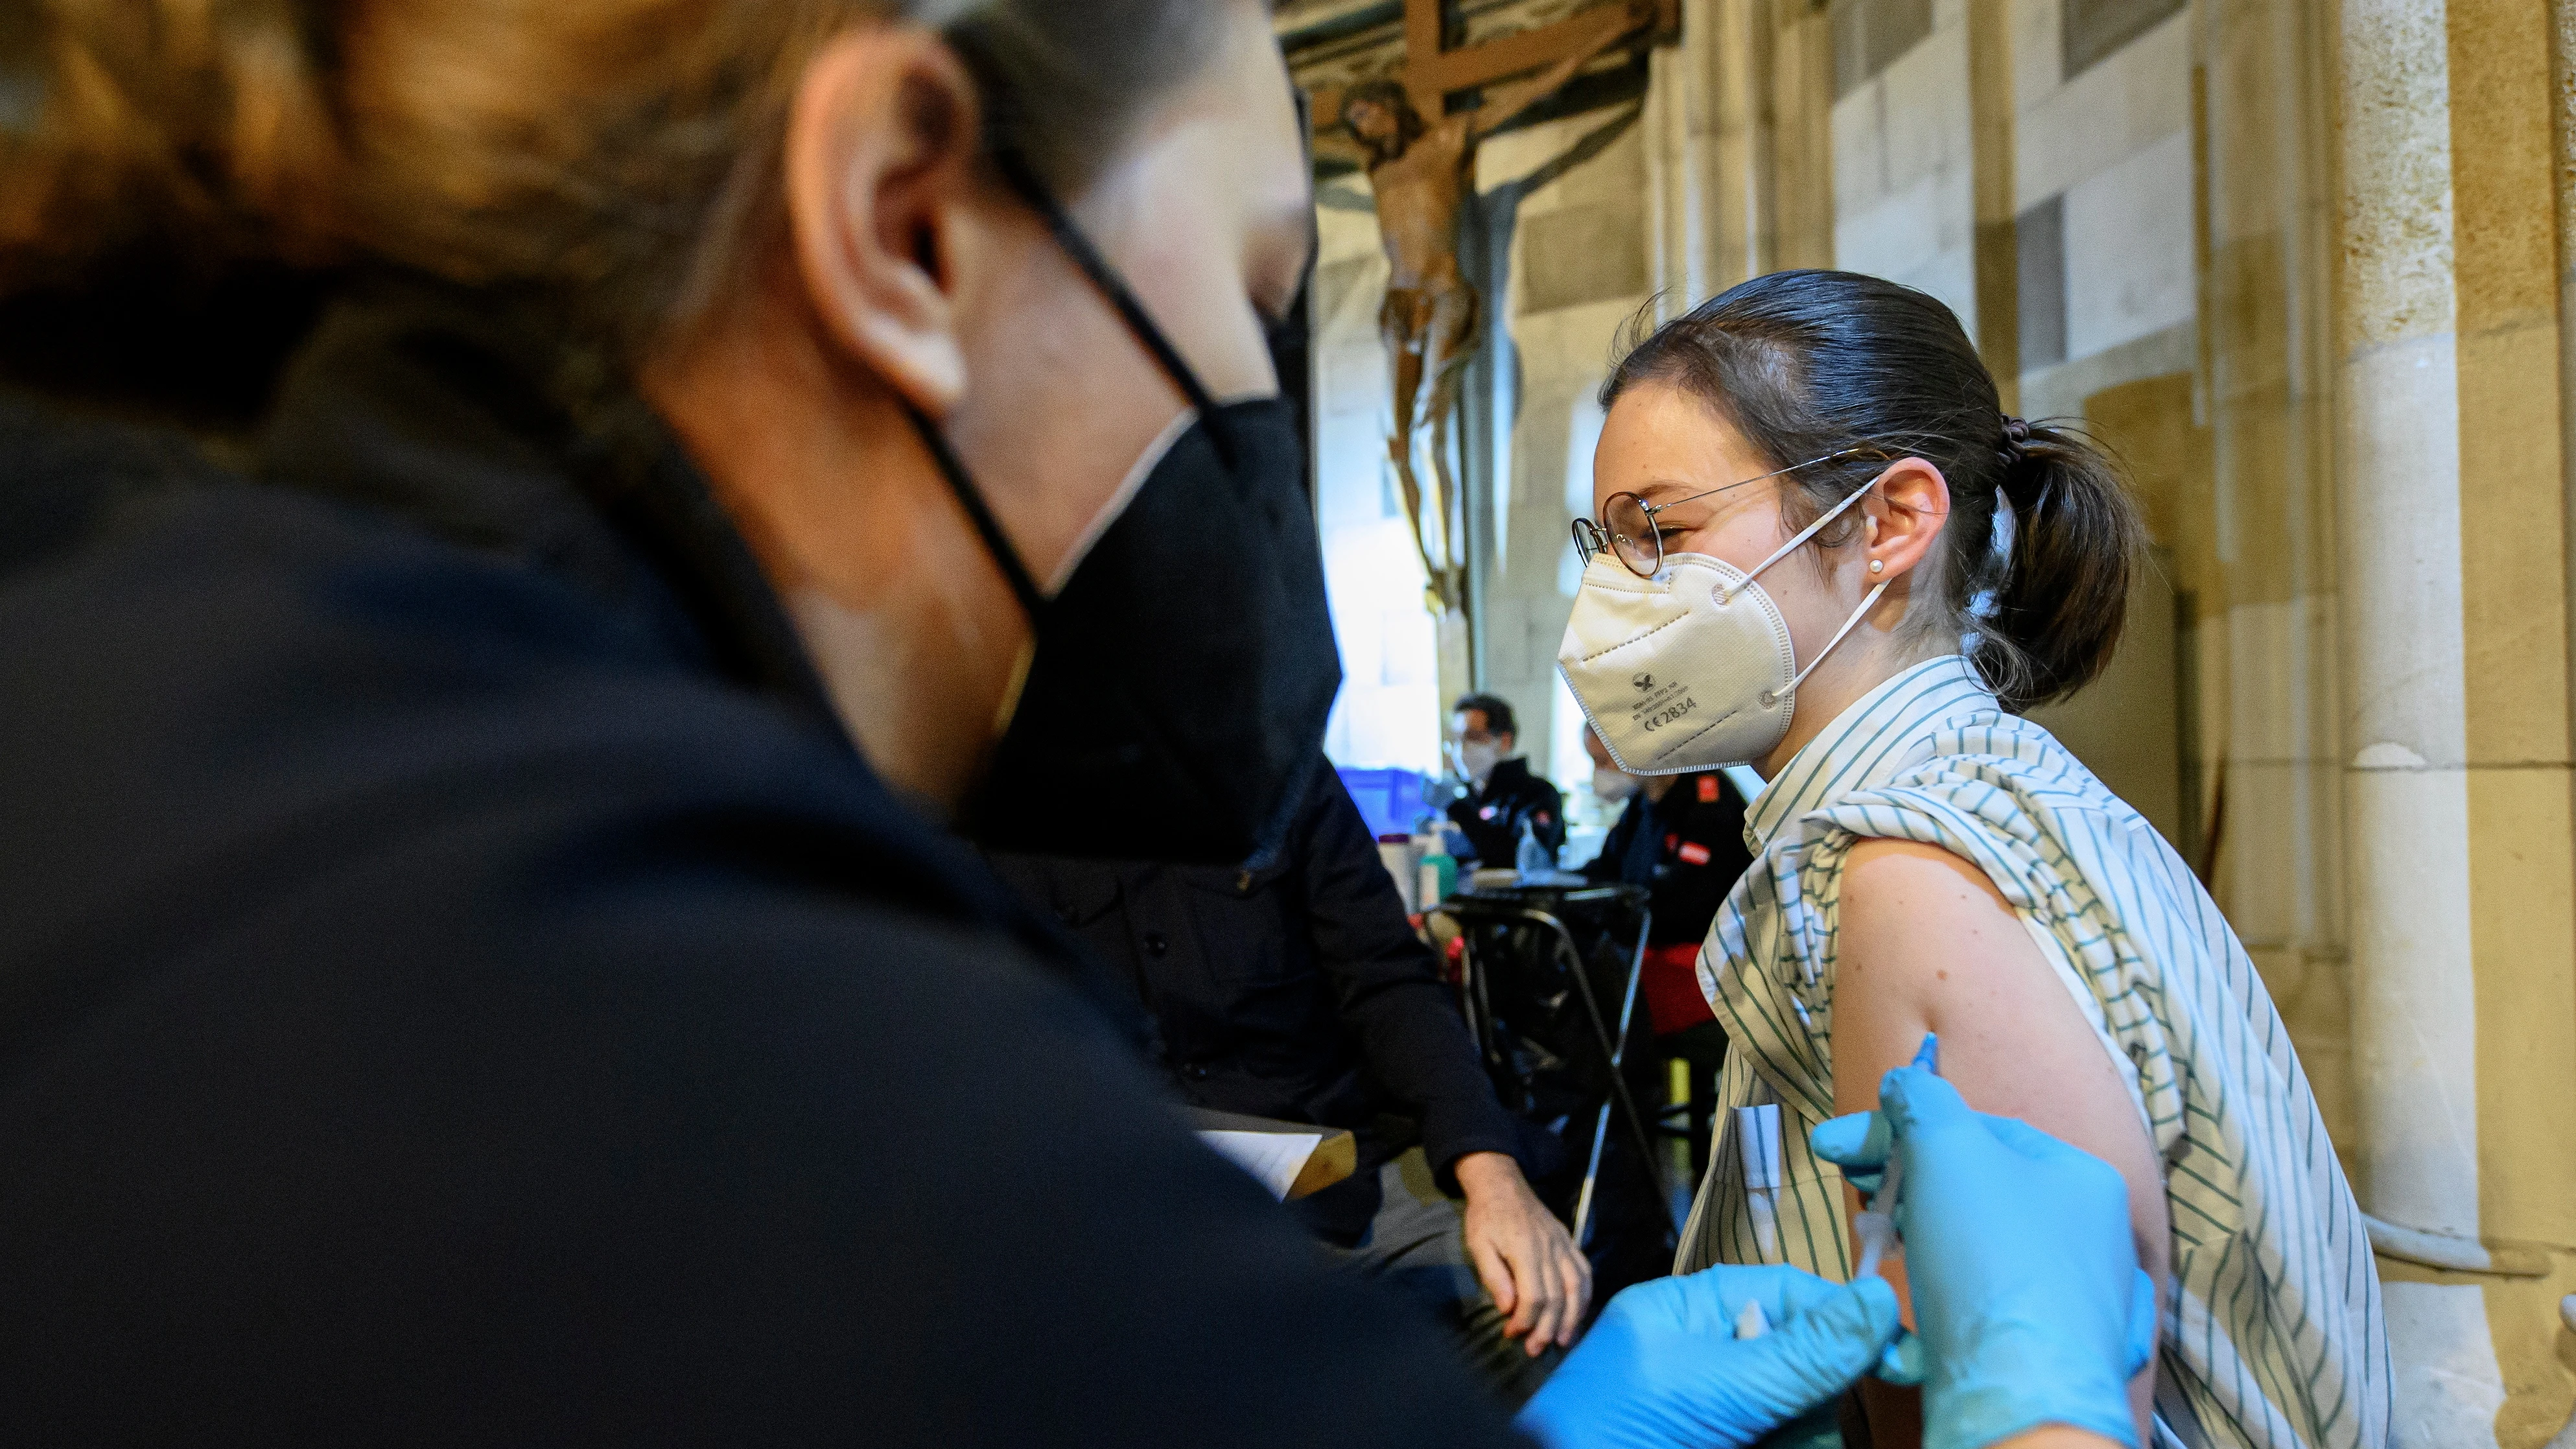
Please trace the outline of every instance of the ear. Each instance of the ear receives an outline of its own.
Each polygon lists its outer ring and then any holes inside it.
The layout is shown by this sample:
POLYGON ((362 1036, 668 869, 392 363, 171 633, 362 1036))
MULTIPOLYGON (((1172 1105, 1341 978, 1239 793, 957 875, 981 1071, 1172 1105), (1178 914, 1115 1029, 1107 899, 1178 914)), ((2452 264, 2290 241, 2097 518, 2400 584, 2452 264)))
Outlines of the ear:
POLYGON ((1861 505, 1865 517, 1861 569, 1866 570, 1872 561, 1885 565, 1881 573, 1865 575, 1865 582, 1893 581, 1916 567, 1928 554, 1950 514, 1950 494, 1944 477, 1937 467, 1920 458, 1907 458, 1891 466, 1861 505))
POLYGON ((823 46, 803 71, 791 109, 783 156, 790 237, 808 300, 825 333, 905 400, 936 418, 950 412, 966 390, 966 366, 958 330, 956 265, 976 180, 981 120, 974 84, 952 52, 933 33, 906 26, 847 31, 823 46))

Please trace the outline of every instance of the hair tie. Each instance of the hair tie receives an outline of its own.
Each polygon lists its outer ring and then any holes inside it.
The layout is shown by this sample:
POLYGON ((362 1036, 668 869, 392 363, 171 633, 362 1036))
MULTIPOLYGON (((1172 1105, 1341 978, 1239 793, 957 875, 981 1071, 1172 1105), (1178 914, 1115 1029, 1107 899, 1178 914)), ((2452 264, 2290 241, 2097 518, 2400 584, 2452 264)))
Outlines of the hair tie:
POLYGON ((1998 457, 2008 472, 2024 458, 2030 436, 2030 427, 2024 420, 2008 415, 2002 415, 2002 439, 1997 448, 1998 457))

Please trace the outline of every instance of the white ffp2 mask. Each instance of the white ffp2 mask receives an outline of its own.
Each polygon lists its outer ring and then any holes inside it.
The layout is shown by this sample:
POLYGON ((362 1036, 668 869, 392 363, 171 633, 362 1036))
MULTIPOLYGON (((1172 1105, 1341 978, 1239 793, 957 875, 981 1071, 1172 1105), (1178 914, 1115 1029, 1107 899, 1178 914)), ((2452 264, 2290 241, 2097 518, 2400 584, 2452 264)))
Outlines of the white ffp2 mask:
POLYGON ((1794 689, 1880 599, 1889 585, 1879 582, 1805 669, 1798 669, 1787 621, 1755 579, 1870 491, 1874 478, 1784 544, 1749 573, 1719 559, 1697 554, 1667 555, 1656 579, 1640 579, 1606 549, 1588 563, 1558 656, 1560 671, 1620 769, 1634 775, 1669 775, 1749 763, 1769 753, 1786 734, 1794 713, 1794 689))

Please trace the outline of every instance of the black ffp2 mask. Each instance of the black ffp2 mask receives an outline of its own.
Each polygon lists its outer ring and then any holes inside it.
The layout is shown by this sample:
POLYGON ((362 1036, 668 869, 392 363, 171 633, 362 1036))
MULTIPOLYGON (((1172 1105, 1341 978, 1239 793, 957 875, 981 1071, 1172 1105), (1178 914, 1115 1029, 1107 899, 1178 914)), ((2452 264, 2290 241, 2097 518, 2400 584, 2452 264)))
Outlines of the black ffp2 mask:
POLYGON ((1218 406, 1116 275, 1024 166, 1004 157, 1002 168, 1196 411, 1052 601, 1043 597, 953 451, 926 416, 914 419, 959 501, 1032 620, 1035 651, 1015 710, 984 779, 967 799, 960 824, 970 838, 992 851, 1221 864, 1263 864, 1277 852, 1322 759, 1323 731, 1342 676, 1327 608, 1317 532, 1305 484, 1305 450, 1290 403, 1275 397, 1218 406))

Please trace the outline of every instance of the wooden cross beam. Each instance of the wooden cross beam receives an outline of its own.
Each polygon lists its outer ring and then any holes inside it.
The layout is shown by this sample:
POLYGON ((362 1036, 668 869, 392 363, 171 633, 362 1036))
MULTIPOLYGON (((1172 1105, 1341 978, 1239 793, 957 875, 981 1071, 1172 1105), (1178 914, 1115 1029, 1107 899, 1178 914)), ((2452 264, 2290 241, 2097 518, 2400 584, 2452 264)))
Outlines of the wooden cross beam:
MULTIPOLYGON (((1563 20, 1484 43, 1452 49, 1443 46, 1445 0, 1403 0, 1405 60, 1399 76, 1419 113, 1435 121, 1445 113, 1447 95, 1541 69, 1569 55, 1588 52, 1626 28, 1625 8, 1618 0, 1597 4, 1563 20)), ((1339 123, 1341 87, 1322 87, 1313 92, 1313 114, 1319 130, 1339 123)), ((1678 35, 1680 0, 1660 0, 1656 35, 1659 42, 1678 35)))

